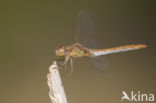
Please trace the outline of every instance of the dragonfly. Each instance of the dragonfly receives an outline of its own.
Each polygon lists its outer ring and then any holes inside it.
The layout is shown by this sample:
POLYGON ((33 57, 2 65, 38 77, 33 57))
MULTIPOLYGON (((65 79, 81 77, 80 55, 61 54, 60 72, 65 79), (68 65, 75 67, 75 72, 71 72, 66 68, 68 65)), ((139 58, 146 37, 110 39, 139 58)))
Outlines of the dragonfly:
MULTIPOLYGON (((66 66, 70 60, 71 68, 71 73, 73 70, 73 58, 89 57, 95 59, 93 58, 97 57, 110 54, 115 53, 124 52, 129 51, 136 50, 148 47, 144 44, 134 44, 119 46, 116 47, 103 49, 89 48, 80 43, 76 40, 78 38, 76 38, 74 43, 68 46, 61 46, 56 49, 55 52, 58 57, 64 58, 64 62, 63 62, 62 66, 66 66)), ((79 11, 78 15, 79 19, 78 19, 79 21, 81 17, 81 22, 78 22, 78 25, 76 31, 76 36, 80 34, 86 34, 88 36, 92 35, 94 30, 93 24, 94 23, 90 22, 91 18, 87 19, 82 19, 84 14, 82 14, 86 12, 82 11, 79 11), (86 24, 84 23, 85 21, 83 20, 88 20, 86 24), (92 25, 89 27, 89 26, 86 25, 92 25), (86 27, 88 27, 90 28, 85 29, 87 28, 86 27)), ((88 16, 87 18, 90 16, 87 14, 84 15, 87 15, 88 16)))

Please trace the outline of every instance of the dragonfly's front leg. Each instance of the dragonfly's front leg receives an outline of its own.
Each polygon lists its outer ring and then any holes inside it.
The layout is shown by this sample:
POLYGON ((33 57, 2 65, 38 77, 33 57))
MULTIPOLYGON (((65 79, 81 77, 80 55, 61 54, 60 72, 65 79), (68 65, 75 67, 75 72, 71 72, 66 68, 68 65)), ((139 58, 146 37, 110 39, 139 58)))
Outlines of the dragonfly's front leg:
POLYGON ((71 53, 67 53, 63 64, 64 65, 62 65, 65 69, 67 65, 69 60, 70 60, 71 64, 71 67, 69 71, 72 73, 73 71, 73 61, 71 56, 69 54, 71 53))
POLYGON ((70 55, 66 55, 64 62, 62 65, 64 68, 66 67, 68 62, 70 58, 70 55))
POLYGON ((73 70, 73 60, 70 56, 66 56, 65 60, 63 64, 64 67, 66 68, 67 65, 69 60, 70 60, 71 66, 69 70, 72 74, 73 70))

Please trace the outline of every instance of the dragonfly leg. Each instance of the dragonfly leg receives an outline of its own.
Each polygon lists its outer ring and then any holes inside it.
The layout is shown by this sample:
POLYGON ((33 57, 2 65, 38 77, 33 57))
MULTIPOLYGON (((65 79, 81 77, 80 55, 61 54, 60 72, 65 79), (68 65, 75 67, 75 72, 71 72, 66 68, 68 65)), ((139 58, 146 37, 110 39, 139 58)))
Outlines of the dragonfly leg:
POLYGON ((69 70, 68 68, 69 72, 68 70, 69 73, 68 76, 70 76, 72 74, 73 70, 73 62, 72 58, 70 58, 71 66, 69 70))
POLYGON ((68 62, 70 58, 71 57, 67 55, 65 58, 64 63, 62 65, 65 69, 66 67, 68 62))
POLYGON ((71 69, 70 71, 72 74, 73 70, 73 59, 71 58, 70 60, 71 64, 71 69))

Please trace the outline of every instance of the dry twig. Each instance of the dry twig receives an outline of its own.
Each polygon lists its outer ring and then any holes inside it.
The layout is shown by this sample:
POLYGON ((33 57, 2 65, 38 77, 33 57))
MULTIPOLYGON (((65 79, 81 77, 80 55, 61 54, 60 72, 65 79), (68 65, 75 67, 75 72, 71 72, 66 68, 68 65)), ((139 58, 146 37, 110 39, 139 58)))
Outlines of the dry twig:
POLYGON ((49 72, 47 76, 48 81, 47 82, 50 90, 49 95, 50 99, 52 103, 68 103, 66 97, 64 89, 62 83, 58 68, 56 61, 54 61, 54 62, 49 68, 49 72))

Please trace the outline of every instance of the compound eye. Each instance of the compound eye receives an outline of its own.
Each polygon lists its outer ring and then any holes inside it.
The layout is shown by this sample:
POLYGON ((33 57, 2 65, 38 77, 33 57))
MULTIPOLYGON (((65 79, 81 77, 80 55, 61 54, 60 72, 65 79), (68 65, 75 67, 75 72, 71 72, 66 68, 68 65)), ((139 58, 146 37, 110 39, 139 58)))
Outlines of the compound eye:
POLYGON ((60 48, 56 48, 56 51, 60 50, 58 49, 60 48))
POLYGON ((56 49, 57 50, 59 50, 63 48, 63 46, 61 46, 56 49))
POLYGON ((56 49, 56 50, 60 52, 64 52, 65 48, 64 46, 61 46, 56 49))

